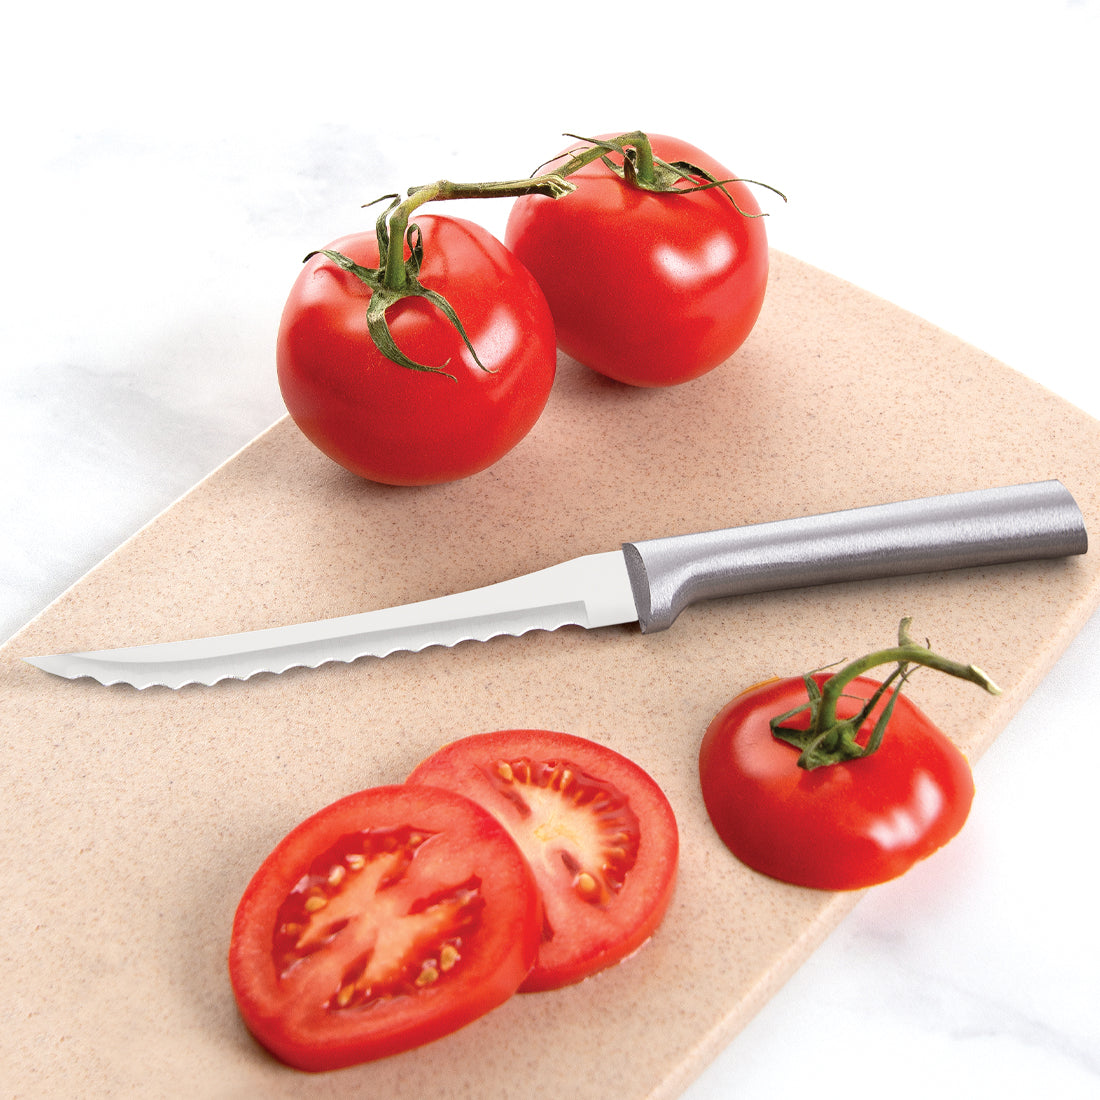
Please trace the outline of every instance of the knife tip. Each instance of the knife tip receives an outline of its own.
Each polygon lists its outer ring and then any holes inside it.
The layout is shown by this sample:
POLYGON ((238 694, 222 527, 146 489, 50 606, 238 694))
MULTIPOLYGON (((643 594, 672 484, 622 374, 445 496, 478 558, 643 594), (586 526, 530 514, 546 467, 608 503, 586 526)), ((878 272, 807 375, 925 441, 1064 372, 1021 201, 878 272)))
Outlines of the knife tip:
POLYGON ((74 653, 61 653, 23 657, 23 660, 46 673, 69 680, 78 680, 84 678, 96 679, 107 687, 119 680, 109 681, 98 674, 95 669, 86 665, 82 654, 74 653))
POLYGON ((60 674, 57 670, 57 655, 38 655, 24 657, 23 660, 32 665, 42 670, 56 674, 60 674))

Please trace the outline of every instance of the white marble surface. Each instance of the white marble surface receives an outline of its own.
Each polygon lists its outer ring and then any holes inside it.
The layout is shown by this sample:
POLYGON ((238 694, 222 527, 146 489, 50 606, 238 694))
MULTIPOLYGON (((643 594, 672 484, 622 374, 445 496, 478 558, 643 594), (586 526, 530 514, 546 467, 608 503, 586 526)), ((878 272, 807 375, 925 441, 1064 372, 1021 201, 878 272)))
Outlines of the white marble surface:
MULTIPOLYGON (((1097 128, 1100 6, 1095 0, 942 0, 902 5, 801 0, 712 6, 729 12, 716 22, 689 6, 638 5, 633 32, 621 4, 525 9, 495 1, 461 9, 428 1, 406 9, 364 4, 197 3, 175 6, 47 1, 6 19, 3 201, 0 205, 0 389, 5 411, 0 457, 0 636, 8 637, 97 561, 282 413, 272 362, 273 327, 303 251, 359 224, 359 204, 393 188, 447 176, 497 178, 532 169, 567 131, 645 128, 691 139, 740 172, 783 185, 793 200, 768 223, 772 244, 927 317, 1099 416, 1097 128)), ((936 859, 870 896, 691 1089, 689 1097, 863 1097, 1100 1096, 1100 956, 1096 950, 1097 716, 1091 697, 1099 666, 1100 617, 1094 618, 976 770, 980 794, 965 832, 936 859)), ((463 213, 500 230, 505 210, 489 204, 463 213)))

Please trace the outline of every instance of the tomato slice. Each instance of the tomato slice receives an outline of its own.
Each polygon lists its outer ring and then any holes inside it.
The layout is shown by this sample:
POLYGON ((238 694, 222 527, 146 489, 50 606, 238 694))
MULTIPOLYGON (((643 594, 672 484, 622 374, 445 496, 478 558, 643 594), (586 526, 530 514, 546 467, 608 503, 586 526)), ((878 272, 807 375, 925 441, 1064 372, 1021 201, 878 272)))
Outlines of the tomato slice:
POLYGON ((332 1069, 397 1053, 443 1036, 479 1017, 512 996, 529 971, 541 941, 540 900, 530 868, 509 835, 487 811, 454 792, 427 787, 387 786, 361 791, 328 806, 293 829, 267 857, 244 892, 235 916, 229 953, 230 978, 242 1018, 257 1040, 284 1062, 309 1072, 332 1069))
MULTIPOLYGON (((773 878, 808 887, 833 890, 861 889, 896 877, 947 843, 964 825, 974 797, 973 777, 964 755, 907 696, 898 695, 882 746, 871 755, 809 770, 798 767, 799 749, 773 736, 770 720, 806 703, 809 695, 802 677, 764 681, 734 698, 714 717, 701 743, 699 762, 702 797, 714 827, 726 846, 745 864, 773 878)), ((836 709, 840 718, 854 718, 881 685, 861 676, 848 683, 836 709)), ((891 696, 888 691, 864 723, 856 740, 862 744, 891 696)), ((807 713, 785 723, 808 725, 807 713)), ((819 673, 814 678, 821 686, 829 677, 819 673)))
POLYGON ((625 757, 590 740, 558 732, 520 729, 474 735, 447 745, 418 765, 407 782, 452 788, 483 805, 503 823, 529 861, 542 895, 544 914, 543 938, 535 965, 521 986, 521 991, 547 990, 573 983, 630 955, 650 937, 663 917, 672 895, 678 859, 678 831, 673 811, 661 789, 643 769, 625 757))

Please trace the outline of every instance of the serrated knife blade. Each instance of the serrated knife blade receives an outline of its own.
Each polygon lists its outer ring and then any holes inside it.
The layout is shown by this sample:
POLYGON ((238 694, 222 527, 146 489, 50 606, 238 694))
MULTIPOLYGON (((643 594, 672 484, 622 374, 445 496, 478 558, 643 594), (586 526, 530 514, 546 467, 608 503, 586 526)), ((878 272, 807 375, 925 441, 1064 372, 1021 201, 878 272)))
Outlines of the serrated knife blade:
POLYGON ((625 543, 620 550, 586 555, 489 586, 423 601, 336 618, 211 637, 104 650, 26 657, 28 662, 52 674, 71 679, 90 677, 105 685, 184 687, 320 665, 478 640, 574 625, 590 629, 637 622, 643 634, 667 629, 686 606, 699 600, 781 589, 1084 554, 1088 539, 1081 510, 1063 484, 1053 480, 949 494, 712 531, 625 543))

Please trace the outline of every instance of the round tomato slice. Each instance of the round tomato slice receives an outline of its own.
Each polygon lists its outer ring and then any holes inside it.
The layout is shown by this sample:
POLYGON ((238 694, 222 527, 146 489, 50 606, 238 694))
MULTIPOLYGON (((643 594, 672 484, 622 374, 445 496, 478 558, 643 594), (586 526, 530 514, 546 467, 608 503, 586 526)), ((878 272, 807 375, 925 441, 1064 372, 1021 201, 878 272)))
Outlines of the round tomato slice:
MULTIPOLYGON (((897 877, 955 837, 966 821, 974 794, 973 776, 962 752, 905 696, 897 696, 882 747, 870 755, 809 770, 798 767, 799 749, 773 736, 769 721, 808 702, 806 684, 801 677, 766 681, 736 697, 715 716, 702 741, 699 763, 703 800, 717 833, 735 856, 751 867, 774 878, 804 886, 834 890, 862 888, 897 877)), ((838 718, 854 718, 881 684, 861 676, 848 683, 837 707, 838 718)), ((888 690, 862 726, 856 741, 863 744, 891 695, 888 690)), ((805 711, 783 725, 809 724, 805 711)), ((820 686, 830 677, 820 674, 813 676, 820 686)))
POLYGON ((678 860, 678 831, 673 811, 661 789, 643 769, 622 755, 587 739, 558 732, 519 729, 474 735, 445 746, 416 768, 407 782, 448 787, 480 803, 500 819, 529 861, 542 895, 544 910, 543 938, 534 967, 521 986, 521 991, 541 991, 571 984, 628 956, 648 939, 660 923, 671 898, 678 860))
POLYGON ((506 831, 482 808, 453 792, 425 787, 385 786, 359 792, 326 807, 291 831, 266 859, 245 890, 236 914, 229 953, 230 977, 241 1015, 258 1041, 284 1062, 309 1072, 332 1069, 400 1052, 450 1033, 499 1005, 515 992, 533 962, 540 940, 540 899, 529 867, 506 831))

